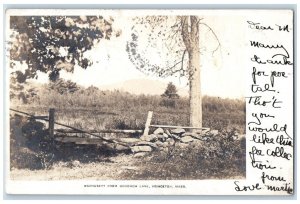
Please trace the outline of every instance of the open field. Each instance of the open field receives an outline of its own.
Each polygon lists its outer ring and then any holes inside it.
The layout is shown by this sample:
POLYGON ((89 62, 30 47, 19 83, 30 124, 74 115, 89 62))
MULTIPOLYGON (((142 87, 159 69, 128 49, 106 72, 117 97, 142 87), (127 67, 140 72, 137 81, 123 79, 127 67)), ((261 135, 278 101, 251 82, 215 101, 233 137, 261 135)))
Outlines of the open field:
MULTIPOLYGON (((24 127, 27 119, 11 113, 11 178, 16 180, 23 179, 35 180, 86 179, 100 180, 105 179, 219 179, 241 178, 245 176, 245 140, 227 140, 234 130, 241 134, 245 133, 245 101, 204 96, 203 101, 203 111, 204 127, 219 130, 220 134, 214 140, 204 142, 202 148, 189 148, 183 149, 176 147, 171 151, 165 152, 154 152, 145 157, 137 158, 128 152, 114 152, 100 147, 88 146, 83 148, 75 146, 71 147, 51 147, 50 143, 38 141, 35 145, 31 142, 34 137, 39 138, 46 133, 47 123, 41 124, 40 130, 33 133, 28 138, 28 133, 24 133, 24 127)), ((60 94, 53 90, 42 88, 24 104, 13 98, 11 108, 27 112, 36 115, 48 115, 49 107, 56 107, 56 121, 68 125, 82 129, 92 129, 96 130, 107 129, 144 129, 147 114, 150 109, 154 111, 152 124, 173 125, 179 125, 188 126, 188 98, 181 98, 174 100, 165 99, 160 96, 136 95, 118 91, 102 91, 94 87, 72 93, 60 94)))
MULTIPOLYGON (((56 121, 79 128, 90 129, 143 129, 148 111, 154 111, 152 124, 177 125, 187 126, 189 123, 189 105, 188 98, 184 97, 173 100, 162 98, 161 96, 141 95, 134 95, 127 92, 122 92, 117 90, 113 91, 102 91, 95 87, 91 87, 79 90, 73 93, 68 93, 61 94, 55 90, 42 86, 35 94, 34 96, 29 98, 27 104, 20 104, 20 101, 12 100, 11 108, 33 113, 37 115, 47 115, 50 107, 56 108, 56 121)), ((237 99, 224 99, 215 97, 203 96, 203 126, 213 129, 221 130, 225 128, 236 128, 241 133, 245 133, 245 102, 237 99)))

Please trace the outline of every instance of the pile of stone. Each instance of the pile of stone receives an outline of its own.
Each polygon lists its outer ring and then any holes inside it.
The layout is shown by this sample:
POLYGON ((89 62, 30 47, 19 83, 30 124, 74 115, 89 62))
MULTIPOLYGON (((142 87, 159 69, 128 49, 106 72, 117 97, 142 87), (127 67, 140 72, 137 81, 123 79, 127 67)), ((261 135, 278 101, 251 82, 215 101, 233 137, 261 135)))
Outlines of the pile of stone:
POLYGON ((209 131, 209 130, 198 133, 187 132, 183 129, 169 129, 171 130, 159 128, 149 135, 143 135, 138 139, 140 140, 131 145, 131 150, 135 155, 135 157, 141 157, 146 155, 150 152, 155 151, 155 150, 168 152, 170 147, 176 145, 176 148, 185 148, 189 146, 201 146, 206 139, 219 133, 215 130, 209 131))

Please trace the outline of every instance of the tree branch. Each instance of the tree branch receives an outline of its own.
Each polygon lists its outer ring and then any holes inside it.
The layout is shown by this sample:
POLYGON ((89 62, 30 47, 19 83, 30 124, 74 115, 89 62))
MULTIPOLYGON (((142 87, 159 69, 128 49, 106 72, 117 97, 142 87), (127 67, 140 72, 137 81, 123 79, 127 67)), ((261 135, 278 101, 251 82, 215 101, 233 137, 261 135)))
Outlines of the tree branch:
POLYGON ((182 30, 182 38, 185 45, 188 51, 189 49, 190 51, 190 41, 191 39, 190 34, 188 30, 188 18, 190 17, 186 16, 182 16, 181 18, 182 30))
POLYGON ((213 35, 214 36, 218 43, 218 46, 216 47, 217 48, 212 51, 212 55, 214 55, 214 54, 221 46, 221 44, 217 36, 214 31, 210 26, 205 23, 199 23, 205 26, 209 29, 210 33, 211 31, 213 35))
POLYGON ((186 49, 185 49, 182 56, 181 65, 181 70, 184 70, 183 65, 185 55, 187 51, 186 49))
MULTIPOLYGON (((177 62, 172 66, 165 69, 166 71, 170 71, 171 70, 175 67, 182 62, 181 60, 177 62)), ((179 71, 181 70, 176 70, 176 72, 178 71, 179 71)), ((171 72, 173 73, 171 74, 175 73, 175 72, 171 72)))
POLYGON ((198 30, 199 30, 198 25, 198 17, 196 16, 190 16, 191 22, 191 34, 192 36, 196 36, 199 35, 198 30))

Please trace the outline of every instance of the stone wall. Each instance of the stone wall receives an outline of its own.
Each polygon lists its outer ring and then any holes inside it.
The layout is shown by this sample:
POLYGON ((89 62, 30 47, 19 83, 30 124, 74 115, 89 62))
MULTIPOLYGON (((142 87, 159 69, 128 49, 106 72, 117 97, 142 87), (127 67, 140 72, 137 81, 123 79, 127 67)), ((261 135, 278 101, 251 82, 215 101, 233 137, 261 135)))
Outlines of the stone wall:
POLYGON ((138 139, 131 143, 131 150, 134 154, 135 157, 139 157, 144 156, 153 151, 163 151, 168 152, 170 147, 174 146, 176 143, 176 147, 181 148, 185 148, 189 146, 198 147, 202 145, 204 141, 208 140, 210 136, 211 137, 218 134, 218 131, 214 130, 200 133, 195 133, 187 132, 183 129, 166 129, 158 128, 151 134, 147 135, 143 135, 138 139))

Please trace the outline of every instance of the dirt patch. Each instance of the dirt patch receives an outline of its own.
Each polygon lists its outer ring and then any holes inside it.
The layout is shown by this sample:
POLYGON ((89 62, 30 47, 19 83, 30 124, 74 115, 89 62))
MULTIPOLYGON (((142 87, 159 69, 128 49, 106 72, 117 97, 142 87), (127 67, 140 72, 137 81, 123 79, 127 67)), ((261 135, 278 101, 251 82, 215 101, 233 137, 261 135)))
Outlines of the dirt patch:
POLYGON ((12 169, 10 173, 11 180, 107 180, 111 179, 115 180, 124 179, 124 175, 130 172, 136 172, 140 169, 136 164, 137 159, 130 155, 122 154, 120 155, 106 158, 99 162, 83 163, 77 160, 69 162, 59 162, 54 165, 51 169, 33 170, 25 169, 12 169))

